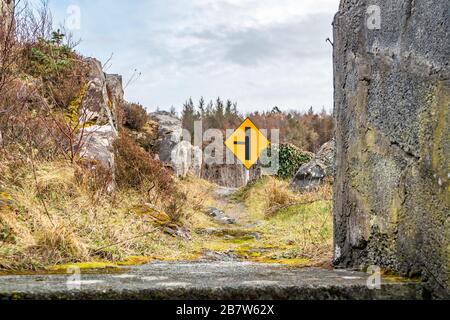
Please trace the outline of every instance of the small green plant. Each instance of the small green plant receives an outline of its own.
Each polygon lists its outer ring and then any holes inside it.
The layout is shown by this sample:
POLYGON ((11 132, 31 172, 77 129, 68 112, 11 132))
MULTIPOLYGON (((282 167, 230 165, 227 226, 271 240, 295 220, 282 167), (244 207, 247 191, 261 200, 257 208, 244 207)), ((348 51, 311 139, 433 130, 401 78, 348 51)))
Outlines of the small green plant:
POLYGON ((30 49, 30 73, 35 76, 39 76, 45 78, 50 78, 68 70, 72 66, 71 51, 69 47, 65 45, 60 45, 62 35, 55 33, 51 40, 39 39, 37 44, 30 49))
POLYGON ((85 84, 89 71, 88 66, 79 55, 63 42, 65 35, 58 30, 52 33, 49 38, 40 38, 36 41, 25 45, 22 50, 21 60, 23 72, 29 76, 39 79, 42 83, 42 92, 47 101, 54 107, 65 109, 70 107, 69 105, 75 98, 85 84))
POLYGON ((61 33, 59 29, 56 31, 52 32, 51 42, 58 45, 61 45, 62 42, 65 36, 65 35, 61 33))

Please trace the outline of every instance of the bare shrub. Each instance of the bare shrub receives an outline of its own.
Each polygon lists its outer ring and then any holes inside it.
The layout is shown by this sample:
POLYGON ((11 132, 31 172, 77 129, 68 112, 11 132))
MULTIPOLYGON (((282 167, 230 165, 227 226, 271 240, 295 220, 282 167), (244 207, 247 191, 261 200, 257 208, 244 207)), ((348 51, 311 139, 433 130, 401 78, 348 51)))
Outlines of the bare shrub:
POLYGON ((151 155, 135 144, 135 142, 128 136, 122 132, 114 144, 116 160, 116 178, 119 187, 126 188, 137 188, 141 187, 146 183, 152 185, 160 192, 173 191, 173 179, 169 172, 160 162, 153 159, 151 155))
POLYGON ((178 223, 186 214, 184 207, 187 200, 186 194, 179 190, 176 185, 170 172, 158 161, 153 159, 150 154, 136 144, 133 139, 123 132, 115 143, 116 169, 116 180, 119 187, 123 189, 131 188, 141 190, 147 197, 146 201, 155 204, 160 205, 162 211, 165 211, 173 223, 178 223))
POLYGON ((37 8, 30 6, 28 1, 17 1, 14 12, 15 23, 6 30, 0 30, 0 130, 1 136, 0 147, 5 147, 9 145, 18 145, 22 147, 22 152, 27 156, 31 150, 38 150, 36 157, 49 159, 60 155, 73 162, 76 154, 80 147, 79 131, 83 132, 83 126, 78 119, 77 110, 71 109, 71 104, 76 99, 85 83, 87 75, 87 68, 81 59, 67 44, 63 44, 65 35, 58 31, 53 31, 52 20, 47 1, 43 0, 37 8))
POLYGON ((166 214, 170 217, 170 221, 173 223, 178 223, 182 222, 182 219, 187 217, 185 206, 185 204, 187 200, 187 195, 179 191, 177 191, 172 197, 172 198, 165 207, 166 214))
POLYGON ((124 120, 124 125, 128 128, 134 130, 141 131, 148 121, 149 119, 148 115, 145 109, 142 105, 134 103, 126 103, 124 107, 124 114, 125 112, 124 120))

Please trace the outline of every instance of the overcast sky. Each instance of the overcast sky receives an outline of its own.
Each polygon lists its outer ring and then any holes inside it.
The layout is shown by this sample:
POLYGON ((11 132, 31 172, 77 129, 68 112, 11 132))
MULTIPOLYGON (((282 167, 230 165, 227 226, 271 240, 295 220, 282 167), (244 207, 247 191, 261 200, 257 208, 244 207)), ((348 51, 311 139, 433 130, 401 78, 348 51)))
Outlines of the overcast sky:
POLYGON ((339 4, 339 0, 136 0, 122 1, 100 0, 50 0, 55 22, 70 21, 77 14, 68 6, 75 5, 80 8, 80 29, 74 31, 74 35, 83 39, 77 50, 84 55, 95 57, 105 62, 112 53, 111 67, 106 72, 122 74, 126 84, 136 68, 143 75, 126 88, 126 100, 134 102, 140 102, 151 111, 157 108, 168 109, 174 105, 179 111, 184 101, 190 97, 197 101, 202 95, 207 100, 220 97, 238 102, 241 111, 264 110, 277 106, 285 110, 291 109, 304 110, 310 108, 332 110, 333 98, 332 63, 332 46, 324 40, 332 35, 331 23, 339 4))

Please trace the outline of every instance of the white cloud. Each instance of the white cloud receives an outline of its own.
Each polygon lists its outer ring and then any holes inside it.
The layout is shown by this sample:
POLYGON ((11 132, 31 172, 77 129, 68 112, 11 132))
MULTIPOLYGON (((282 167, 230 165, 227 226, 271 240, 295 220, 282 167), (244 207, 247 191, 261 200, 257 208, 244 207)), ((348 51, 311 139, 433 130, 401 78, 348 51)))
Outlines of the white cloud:
POLYGON ((195 8, 204 12, 202 13, 208 15, 213 19, 208 19, 209 24, 229 24, 231 21, 231 26, 248 27, 264 26, 275 23, 281 23, 301 19, 308 15, 323 13, 333 13, 337 11, 338 7, 338 1, 334 0, 233 0, 192 0, 195 8))
MULTIPOLYGON (((331 46, 324 41, 332 35, 331 24, 334 13, 338 10, 339 0, 147 0, 137 0, 126 2, 117 2, 112 7, 109 0, 99 0, 95 1, 79 0, 82 11, 82 30, 80 34, 84 40, 80 48, 83 53, 96 56, 104 60, 114 51, 113 65, 110 71, 122 74, 126 80, 136 67, 144 76, 126 89, 126 98, 133 101, 140 101, 150 109, 174 106, 179 108, 188 97, 213 99, 219 96, 235 100, 247 111, 257 108, 270 108, 277 105, 286 109, 302 109, 313 105, 317 110, 323 107, 332 108, 332 77, 331 46)), ((66 8, 72 1, 58 0, 57 9, 64 13, 66 8)))

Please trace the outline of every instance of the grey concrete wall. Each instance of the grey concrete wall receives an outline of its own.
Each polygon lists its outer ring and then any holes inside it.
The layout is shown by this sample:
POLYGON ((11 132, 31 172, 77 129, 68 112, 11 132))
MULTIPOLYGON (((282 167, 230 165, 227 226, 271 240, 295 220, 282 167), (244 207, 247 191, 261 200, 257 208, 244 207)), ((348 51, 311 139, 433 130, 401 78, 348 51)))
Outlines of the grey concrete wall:
POLYGON ((449 295, 450 237, 450 191, 449 187, 450 151, 449 135, 450 83, 450 37, 449 28, 450 2, 446 0, 394 0, 390 1, 370 0, 342 0, 334 22, 335 105, 336 129, 336 164, 334 205, 335 217, 335 264, 344 267, 364 267, 375 265, 410 277, 421 276, 435 296, 449 295), (380 29, 376 25, 377 13, 367 9, 372 4, 380 7, 380 29))

